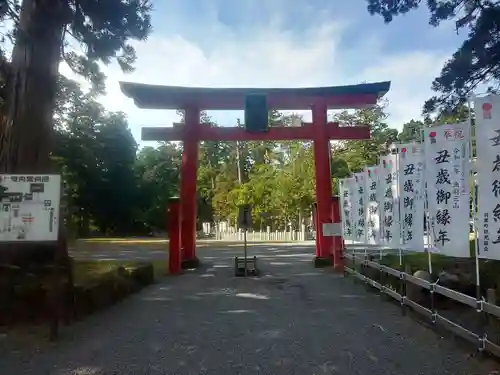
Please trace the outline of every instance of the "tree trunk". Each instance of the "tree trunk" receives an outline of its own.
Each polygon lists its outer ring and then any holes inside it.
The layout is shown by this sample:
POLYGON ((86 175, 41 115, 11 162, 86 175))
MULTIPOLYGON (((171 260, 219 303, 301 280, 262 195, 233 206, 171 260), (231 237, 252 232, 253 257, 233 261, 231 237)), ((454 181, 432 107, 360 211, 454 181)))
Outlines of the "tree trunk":
POLYGON ((65 20, 65 12, 61 1, 47 0, 24 0, 21 7, 19 26, 13 51, 9 77, 7 83, 7 98, 2 110, 0 134, 0 173, 45 173, 51 171, 50 155, 53 139, 53 112, 57 87, 57 79, 65 20))
MULTIPOLYGON (((0 173, 20 173, 33 174, 53 172, 50 160, 53 138, 53 112, 57 87, 58 69, 62 45, 64 27, 68 20, 68 3, 64 0, 23 0, 16 32, 16 39, 6 80, 5 101, 0 110, 0 173)), ((0 244, 0 263, 19 263, 19 259, 39 263, 42 250, 46 252, 46 258, 51 259, 59 247, 58 245, 43 245, 36 243, 0 244), (9 259, 8 253, 13 254, 9 259)))

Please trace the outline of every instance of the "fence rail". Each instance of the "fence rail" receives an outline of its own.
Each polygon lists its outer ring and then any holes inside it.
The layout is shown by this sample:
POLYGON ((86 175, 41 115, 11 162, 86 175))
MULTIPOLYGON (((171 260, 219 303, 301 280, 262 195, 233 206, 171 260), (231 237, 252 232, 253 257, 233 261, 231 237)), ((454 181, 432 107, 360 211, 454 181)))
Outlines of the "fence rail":
MULTIPOLYGON (((306 241, 314 239, 314 233, 309 231, 247 231, 246 235, 247 237, 247 241, 253 242, 264 241, 291 241, 289 242, 298 241, 306 241)), ((238 231, 219 231, 215 232, 215 239, 229 241, 244 241, 244 232, 240 230, 238 231)))
POLYGON ((361 256, 353 252, 346 252, 345 256, 346 264, 344 272, 351 275, 392 298, 400 303, 404 315, 406 306, 429 319, 436 326, 440 326, 477 345, 480 352, 487 352, 500 358, 500 346, 496 343, 489 340, 487 332, 490 323, 498 323, 500 318, 500 307, 481 299, 481 300, 437 284, 437 282, 432 282, 416 277, 401 270, 395 269, 371 260, 366 256, 361 256), (475 309, 477 313, 477 318, 482 332, 474 332, 440 314, 436 307, 435 299, 437 294, 475 309), (407 282, 428 291, 430 296, 430 308, 421 305, 407 296, 407 282), (373 280, 366 273, 368 268, 379 272, 380 281, 373 280), (382 281, 391 276, 400 285, 387 284, 382 281))

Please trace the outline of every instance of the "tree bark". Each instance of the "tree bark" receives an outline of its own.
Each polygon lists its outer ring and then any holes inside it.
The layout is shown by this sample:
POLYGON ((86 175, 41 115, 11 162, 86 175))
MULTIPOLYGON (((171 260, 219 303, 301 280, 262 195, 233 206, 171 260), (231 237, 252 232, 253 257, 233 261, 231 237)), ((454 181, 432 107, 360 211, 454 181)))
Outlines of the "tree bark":
MULTIPOLYGON (((57 86, 58 71, 65 26, 69 19, 69 8, 67 0, 23 0, 16 32, 16 39, 6 79, 5 100, 0 110, 0 173, 40 174, 53 171, 50 155, 53 139, 53 115, 57 86)), ((36 243, 20 243, 16 244, 0 244, 0 262, 19 264, 21 258, 29 263, 40 263, 40 255, 44 249, 44 261, 51 258, 58 249, 58 245, 43 245, 36 243)))
POLYGON ((45 0, 23 0, 15 45, 13 50, 9 76, 7 82, 6 101, 2 109, 2 115, 0 121, 0 173, 44 173, 52 171, 50 160, 53 138, 53 114, 57 84, 58 69, 63 39, 63 32, 66 19, 66 9, 63 1, 45 0))

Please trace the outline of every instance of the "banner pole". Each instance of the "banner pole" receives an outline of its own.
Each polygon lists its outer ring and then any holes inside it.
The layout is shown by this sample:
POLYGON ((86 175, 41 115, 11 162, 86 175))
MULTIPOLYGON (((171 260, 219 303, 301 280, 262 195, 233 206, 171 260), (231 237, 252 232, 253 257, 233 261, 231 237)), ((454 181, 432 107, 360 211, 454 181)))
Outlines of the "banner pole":
POLYGON ((366 250, 369 243, 368 231, 367 229, 368 227, 368 223, 367 218, 369 214, 369 204, 370 206, 368 191, 367 187, 368 183, 368 166, 365 166, 364 170, 363 183, 364 184, 363 189, 364 214, 365 224, 364 239, 365 243, 365 248, 366 250))
MULTIPOLYGON (((404 261, 404 256, 402 246, 402 232, 403 230, 401 217, 400 200, 400 188, 399 183, 400 185, 399 161, 399 154, 400 144, 395 144, 395 153, 391 149, 391 154, 395 155, 395 161, 396 193, 396 197, 397 203, 394 208, 397 210, 398 223, 399 227, 399 234, 398 238, 399 246, 398 245, 400 267, 403 267, 404 261)), ((395 203, 393 198, 393 204, 395 203)))
POLYGON ((337 189, 339 197, 340 210, 341 220, 340 219, 342 237, 342 241, 346 244, 346 239, 344 238, 345 234, 345 222, 344 207, 343 186, 344 188, 343 179, 338 178, 340 179, 337 179, 337 189))
MULTIPOLYGON (((378 207, 377 211, 378 219, 378 242, 377 246, 379 247, 379 259, 382 260, 383 256, 383 230, 382 213, 383 205, 381 205, 381 202, 378 202, 378 207)), ((377 200, 377 202, 380 196, 380 177, 381 173, 380 162, 380 157, 378 158, 378 162, 376 165, 377 176, 376 177, 377 188, 376 192, 377 200)))
MULTIPOLYGON (((433 272, 432 261, 432 257, 431 246, 433 245, 432 241, 431 232, 431 216, 429 208, 427 189, 426 169, 425 162, 426 161, 425 154, 425 132, 423 128, 421 130, 421 136, 423 148, 423 152, 424 158, 423 156, 424 166, 423 176, 424 186, 424 217, 426 229, 427 248, 428 262, 428 270, 431 277, 433 272)), ((424 252, 425 250, 425 243, 424 245, 424 252)))
MULTIPOLYGON (((366 165, 363 170, 363 171, 358 173, 358 177, 361 173, 362 179, 362 181, 358 181, 358 185, 357 186, 359 197, 362 197, 363 201, 363 215, 362 219, 364 223, 364 240, 363 238, 364 244, 363 243, 364 250, 365 266, 366 268, 366 263, 368 259, 367 242, 367 238, 366 233, 367 235, 366 215, 365 210, 364 212, 366 205, 366 198, 365 200, 366 192, 366 183, 365 178, 367 173, 366 172, 366 165), (359 186, 363 187, 362 192, 363 190, 363 194, 359 194, 359 186)), ((359 207, 358 206, 358 211, 359 211, 359 207)), ((359 205, 359 200, 358 203, 359 205)), ((359 212, 358 213, 359 216, 359 212)))
MULTIPOLYGON (((479 229, 477 223, 477 217, 479 213, 477 201, 478 191, 476 184, 476 179, 474 175, 476 172, 479 177, 479 171, 476 171, 476 163, 473 163, 474 157, 472 123, 472 107, 471 102, 473 102, 476 96, 472 95, 470 96, 467 101, 469 113, 469 151, 470 175, 472 178, 472 187, 473 191, 472 196, 472 214, 471 212, 474 237, 475 268, 476 274, 476 310, 480 317, 480 323, 483 327, 483 331, 480 336, 479 349, 479 353, 484 351, 487 338, 488 314, 483 311, 483 299, 481 291, 480 278, 479 247, 479 238, 478 240, 479 229)), ((476 160, 477 162, 477 140, 476 142, 476 160)), ((477 134, 477 128, 475 133, 477 134)), ((477 126, 477 121, 475 126, 477 126)))
POLYGON ((475 163, 473 163, 474 158, 473 145, 472 118, 472 110, 471 101, 473 101, 474 97, 470 97, 467 101, 468 108, 469 114, 468 113, 469 129, 469 161, 471 166, 470 171, 470 177, 472 180, 472 187, 473 191, 472 196, 472 211, 471 216, 473 228, 474 237, 474 247, 476 279, 476 292, 477 302, 481 301, 480 278, 479 252, 479 248, 478 235, 479 231, 477 227, 477 209, 476 205, 477 195, 476 183, 475 174, 475 163))

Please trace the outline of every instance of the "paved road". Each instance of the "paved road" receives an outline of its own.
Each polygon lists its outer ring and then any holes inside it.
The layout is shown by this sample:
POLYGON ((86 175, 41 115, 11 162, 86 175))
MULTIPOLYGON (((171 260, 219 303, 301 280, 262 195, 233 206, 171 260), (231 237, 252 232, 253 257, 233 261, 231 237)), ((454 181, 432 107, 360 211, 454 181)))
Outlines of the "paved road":
POLYGON ((198 252, 205 265, 203 269, 178 277, 166 279, 108 310, 90 317, 72 328, 72 334, 53 347, 48 346, 22 359, 23 352, 11 353, 0 342, 0 367, 2 373, 30 375, 109 374, 248 375, 253 374, 294 375, 346 374, 373 375, 442 375, 447 374, 460 375, 493 374, 493 364, 472 359, 464 347, 443 338, 407 317, 402 317, 398 307, 383 300, 349 278, 343 278, 328 271, 313 269, 311 265, 312 248, 262 245, 250 247, 250 252, 260 256, 263 275, 255 279, 233 278, 232 262, 236 248, 217 249, 205 248, 198 252))

